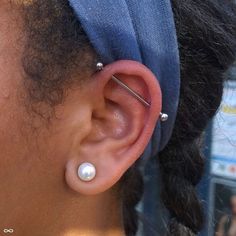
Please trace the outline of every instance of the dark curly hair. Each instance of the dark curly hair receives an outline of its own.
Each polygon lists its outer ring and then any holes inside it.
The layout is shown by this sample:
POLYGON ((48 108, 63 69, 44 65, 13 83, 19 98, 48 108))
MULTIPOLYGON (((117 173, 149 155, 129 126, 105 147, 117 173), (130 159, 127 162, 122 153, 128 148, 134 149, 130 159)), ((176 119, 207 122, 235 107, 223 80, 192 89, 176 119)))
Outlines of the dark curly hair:
MULTIPOLYGON (((199 148, 199 140, 209 120, 213 117, 219 106, 222 95, 224 73, 234 60, 236 52, 236 10, 235 3, 230 0, 225 1, 219 0, 171 0, 174 13, 181 59, 181 86, 180 101, 174 129, 171 139, 163 151, 155 158, 159 162, 162 181, 162 199, 166 207, 170 211, 171 217, 167 234, 177 236, 192 236, 197 234, 203 226, 203 216, 202 207, 194 189, 200 180, 204 169, 204 160, 199 148)), ((37 0, 22 8, 25 22, 24 26, 27 38, 24 54, 22 60, 26 78, 30 85, 28 89, 32 101, 48 103, 52 106, 61 102, 64 96, 65 86, 70 86, 74 83, 81 83, 72 76, 83 68, 91 73, 96 57, 87 37, 69 5, 68 1, 62 0, 37 0)), ((137 214, 134 208, 142 196, 143 186, 143 181, 138 169, 139 162, 136 162, 127 172, 120 181, 124 220, 126 234, 130 236, 135 235, 137 228, 137 214)))

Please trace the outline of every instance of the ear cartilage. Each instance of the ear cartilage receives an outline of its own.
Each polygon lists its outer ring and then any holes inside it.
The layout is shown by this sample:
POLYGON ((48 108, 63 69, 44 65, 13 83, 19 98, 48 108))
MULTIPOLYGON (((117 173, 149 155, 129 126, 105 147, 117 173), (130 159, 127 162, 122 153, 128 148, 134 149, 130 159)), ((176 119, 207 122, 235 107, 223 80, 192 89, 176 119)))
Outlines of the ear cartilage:
MULTIPOLYGON (((123 88, 134 97, 138 100, 145 106, 149 108, 151 105, 151 103, 147 102, 142 96, 129 87, 119 79, 113 75, 112 75, 111 79, 123 88)), ((98 62, 96 66, 97 71, 99 71, 103 70, 104 66, 103 63, 99 62, 98 62)), ((163 113, 160 113, 161 122, 162 121, 166 121, 168 119, 168 115, 163 113)))
POLYGON ((129 87, 116 77, 114 76, 112 76, 113 81, 114 81, 127 91, 134 97, 138 100, 145 106, 150 107, 151 104, 148 102, 140 95, 129 87))
MULTIPOLYGON (((119 79, 113 75, 112 76, 112 80, 122 87, 123 88, 128 92, 134 97, 138 100, 144 105, 148 107, 150 107, 151 104, 148 102, 140 95, 132 89, 129 87, 119 79)), ((99 62, 98 62, 96 66, 97 70, 99 71, 103 70, 103 63, 99 62)))
POLYGON ((86 182, 90 181, 94 179, 96 175, 96 169, 94 165, 90 163, 86 162, 85 162, 81 164, 78 169, 78 175, 81 180, 86 182))

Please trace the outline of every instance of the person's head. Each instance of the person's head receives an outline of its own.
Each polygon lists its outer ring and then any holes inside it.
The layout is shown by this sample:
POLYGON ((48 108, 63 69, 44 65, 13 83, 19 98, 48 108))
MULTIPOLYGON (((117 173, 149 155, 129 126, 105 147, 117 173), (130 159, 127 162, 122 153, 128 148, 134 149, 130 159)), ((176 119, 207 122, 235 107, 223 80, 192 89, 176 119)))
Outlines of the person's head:
MULTIPOLYGON (((61 231, 67 231, 72 228, 81 227, 88 231, 91 226, 90 219, 96 218, 98 223, 102 218, 102 213, 110 210, 110 220, 116 227, 122 227, 118 219, 123 220, 127 235, 134 235, 137 229, 137 219, 135 208, 142 195, 142 177, 139 171, 139 159, 150 139, 161 111, 161 93, 158 83, 148 68, 136 62, 120 61, 107 65, 102 72, 96 72, 96 63, 99 57, 94 50, 68 2, 64 0, 53 0, 9 1, 5 0, 0 3, 0 148, 0 221, 5 225, 16 224, 21 220, 22 225, 32 224, 37 230, 36 222, 41 222, 41 228, 60 222, 61 231), (152 107, 148 110, 111 80, 113 74, 118 75, 121 80, 152 101, 152 107), (79 180, 76 171, 79 165, 84 162, 94 163, 97 170, 96 178, 89 183, 79 180)), ((223 84, 223 75, 235 58, 235 47, 236 24, 235 7, 233 1, 205 0, 171 0, 174 14, 181 60, 181 84, 179 105, 174 129, 169 143, 155 158, 159 162, 162 179, 162 199, 172 217, 169 229, 169 235, 194 235, 202 228, 203 218, 201 204, 196 195, 195 187, 200 180, 203 170, 204 161, 199 149, 201 136, 208 122, 214 115, 220 103, 223 84)), ((16 229, 23 235, 30 235, 30 230, 22 226, 16 229)), ((101 228, 101 225, 93 223, 93 227, 101 228)), ((52 228, 51 234, 58 235, 52 228)))

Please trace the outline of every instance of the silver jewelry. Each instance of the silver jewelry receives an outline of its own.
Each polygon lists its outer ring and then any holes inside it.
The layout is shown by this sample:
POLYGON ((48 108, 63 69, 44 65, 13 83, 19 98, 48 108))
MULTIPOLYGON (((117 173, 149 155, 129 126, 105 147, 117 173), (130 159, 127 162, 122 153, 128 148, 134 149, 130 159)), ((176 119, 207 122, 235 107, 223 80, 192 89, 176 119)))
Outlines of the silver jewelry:
POLYGON ((160 119, 163 123, 164 122, 168 120, 168 114, 162 113, 160 113, 160 119))
POLYGON ((86 182, 90 181, 94 179, 96 175, 96 169, 94 165, 90 163, 86 162, 84 163, 83 163, 79 166, 78 171, 78 175, 81 180, 86 182))
MULTIPOLYGON (((140 95, 132 89, 125 84, 123 82, 113 75, 112 76, 113 81, 120 85, 122 87, 137 99, 144 105, 148 107, 150 107, 151 104, 148 102, 140 95)), ((97 70, 100 71, 102 70, 104 66, 103 67, 103 63, 99 62, 98 62, 96 66, 97 70)))
POLYGON ((96 66, 97 71, 99 71, 103 70, 104 66, 103 63, 99 62, 98 62, 96 66))
MULTIPOLYGON (((116 76, 112 75, 112 80, 122 87, 123 88, 134 97, 138 100, 145 106, 149 108, 151 105, 151 103, 147 101, 139 94, 129 87, 119 79, 116 76)), ((163 113, 160 113, 160 118, 162 122, 167 121, 168 117, 168 115, 163 113)), ((96 66, 97 71, 99 71, 103 70, 104 66, 103 63, 99 62, 98 62, 96 66)))

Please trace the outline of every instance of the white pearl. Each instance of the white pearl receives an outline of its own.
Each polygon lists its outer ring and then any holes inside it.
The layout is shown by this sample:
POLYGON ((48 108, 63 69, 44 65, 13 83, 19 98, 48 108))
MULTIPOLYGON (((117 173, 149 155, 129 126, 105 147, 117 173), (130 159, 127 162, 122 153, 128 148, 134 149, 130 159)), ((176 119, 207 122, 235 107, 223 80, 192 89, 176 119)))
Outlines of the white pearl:
POLYGON ((84 162, 86 163, 83 163, 79 166, 78 170, 78 174, 79 178, 83 181, 91 181, 96 175, 96 170, 94 165, 90 163, 84 162))

